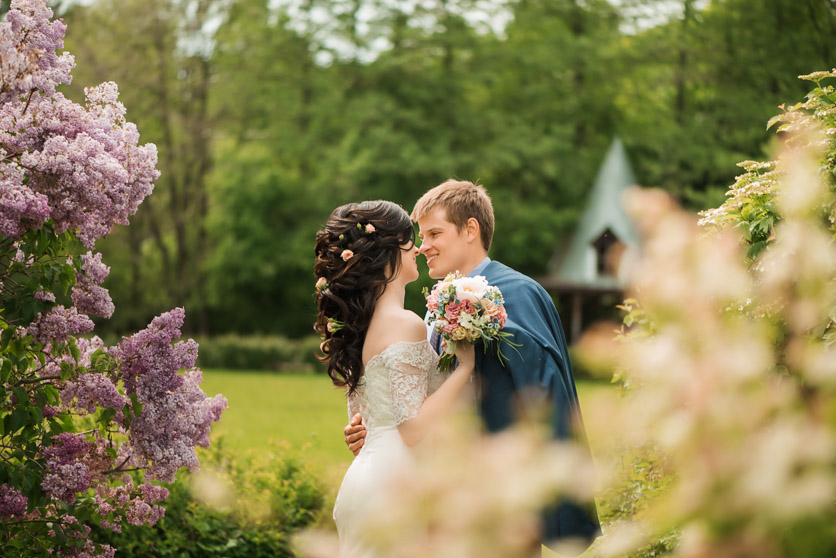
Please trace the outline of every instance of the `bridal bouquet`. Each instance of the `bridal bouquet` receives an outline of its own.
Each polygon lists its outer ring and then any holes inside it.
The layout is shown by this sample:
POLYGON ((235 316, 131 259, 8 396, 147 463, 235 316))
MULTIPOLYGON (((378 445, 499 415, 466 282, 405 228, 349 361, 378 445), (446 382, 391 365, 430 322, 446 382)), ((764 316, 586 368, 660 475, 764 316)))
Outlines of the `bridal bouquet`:
MULTIPOLYGON (((434 285, 431 291, 424 289, 428 310, 427 323, 432 325, 442 338, 442 353, 438 367, 445 372, 452 369, 456 344, 462 341, 473 343, 477 340, 498 341, 511 337, 510 333, 501 331, 507 319, 502 292, 495 286, 490 286, 484 276, 464 277, 458 272, 448 274, 446 278, 434 285)), ((498 351, 500 362, 504 356, 498 351)))

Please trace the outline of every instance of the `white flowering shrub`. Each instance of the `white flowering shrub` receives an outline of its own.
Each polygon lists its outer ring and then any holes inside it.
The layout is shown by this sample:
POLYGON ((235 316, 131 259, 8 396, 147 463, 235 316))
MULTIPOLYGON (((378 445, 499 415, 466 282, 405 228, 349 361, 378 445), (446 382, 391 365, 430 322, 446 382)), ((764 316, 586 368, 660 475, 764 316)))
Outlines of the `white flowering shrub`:
POLYGON ((634 273, 632 298, 625 302, 625 323, 633 327, 615 342, 610 331, 590 335, 584 342, 587 358, 612 371, 626 388, 622 397, 600 397, 585 415, 591 431, 605 434, 598 446, 607 449, 617 479, 605 493, 611 515, 597 552, 602 556, 746 557, 822 557, 836 554, 836 466, 836 347, 833 342, 836 301, 836 89, 826 83, 836 76, 836 71, 801 76, 817 83, 805 102, 785 109, 772 123, 778 123, 783 146, 775 161, 742 163, 746 173, 737 179, 724 205, 697 218, 678 209, 664 193, 636 192, 629 200, 646 236, 645 252, 634 273))
POLYGON ((198 468, 195 446, 208 446, 210 428, 227 405, 224 397, 207 398, 200 388, 201 372, 194 366, 198 347, 192 340, 178 342, 185 312, 178 308, 155 318, 146 329, 109 348, 98 338, 78 337, 94 330, 90 316, 109 318, 115 309, 107 290, 101 286, 110 270, 95 251, 96 240, 108 234, 115 224, 127 224, 158 178, 156 147, 140 144, 136 127, 127 120, 114 82, 86 89, 86 108, 65 98, 55 87, 71 81, 72 55, 55 53, 63 46, 64 23, 54 20, 45 0, 14 0, 0 27, 0 311, 0 545, 4 555, 114 556, 114 549, 90 539, 91 525, 119 532, 123 524, 154 524, 165 512, 160 504, 168 495, 167 489, 150 481, 171 482, 180 467, 198 468))

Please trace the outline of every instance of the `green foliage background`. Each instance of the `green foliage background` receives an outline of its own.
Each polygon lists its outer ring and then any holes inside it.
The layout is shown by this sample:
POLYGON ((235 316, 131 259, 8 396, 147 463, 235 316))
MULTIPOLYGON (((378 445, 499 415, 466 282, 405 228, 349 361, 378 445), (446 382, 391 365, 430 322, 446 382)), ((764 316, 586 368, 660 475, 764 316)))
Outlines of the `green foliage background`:
MULTIPOLYGON (((83 87, 111 79, 118 83, 130 118, 160 151, 161 180, 131 225, 100 244, 113 270, 107 282, 118 311, 106 326, 114 333, 137 329, 166 307, 186 305, 189 331, 204 333, 269 333, 299 337, 309 334, 312 315, 312 248, 314 233, 337 204, 371 198, 389 198, 409 209, 422 192, 450 177, 480 181, 494 197, 498 224, 492 256, 531 275, 542 275, 568 238, 605 151, 614 136, 622 137, 642 185, 663 187, 694 209, 718 206, 738 171, 737 161, 763 158, 771 139, 763 124, 782 102, 800 100, 807 89, 794 76, 836 64, 836 14, 832 2, 821 0, 628 0, 615 6, 604 0, 439 0, 421 3, 370 0, 97 0, 88 6, 63 2, 62 11, 68 30, 65 47, 76 56, 75 80, 65 93, 79 99, 83 87), (657 22, 633 16, 643 11, 671 14, 657 22)), ((407 303, 421 311, 420 284, 407 303)))

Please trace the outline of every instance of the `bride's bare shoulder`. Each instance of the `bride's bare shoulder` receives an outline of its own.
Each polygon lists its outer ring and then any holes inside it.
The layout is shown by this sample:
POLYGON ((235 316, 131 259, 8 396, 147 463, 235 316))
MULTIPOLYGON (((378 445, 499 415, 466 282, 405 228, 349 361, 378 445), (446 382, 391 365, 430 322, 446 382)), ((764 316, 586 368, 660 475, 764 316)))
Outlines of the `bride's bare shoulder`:
POLYGON ((378 353, 390 345, 400 342, 418 342, 427 339, 427 329, 422 318, 413 312, 405 309, 391 309, 376 315, 368 331, 363 351, 364 360, 373 355, 378 353))
POLYGON ((427 337, 427 331, 423 319, 415 313, 409 310, 400 308, 388 310, 380 316, 377 325, 379 330, 383 330, 379 334, 390 340, 390 343, 401 341, 418 341, 427 337))
POLYGON ((405 340, 419 340, 427 338, 427 327, 422 317, 409 310, 403 310, 402 319, 401 323, 403 327, 403 333, 410 338, 405 340))

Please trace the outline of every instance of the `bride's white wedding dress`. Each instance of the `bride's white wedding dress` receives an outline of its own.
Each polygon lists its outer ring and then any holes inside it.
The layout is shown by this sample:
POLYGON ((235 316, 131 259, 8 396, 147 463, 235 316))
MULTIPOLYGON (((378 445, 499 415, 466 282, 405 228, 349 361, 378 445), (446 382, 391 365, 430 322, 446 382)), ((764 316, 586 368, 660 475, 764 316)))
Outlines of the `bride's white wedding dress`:
POLYGON ((411 462, 410 451, 401 438, 397 428, 399 424, 416 416, 425 398, 437 389, 445 378, 438 370, 438 357, 427 340, 417 342, 398 342, 390 345, 369 360, 356 390, 348 399, 349 417, 361 412, 367 433, 364 445, 345 475, 335 503, 334 514, 340 540, 341 556, 355 558, 372 558, 376 555, 363 545, 364 524, 377 507, 376 501, 383 496, 392 473, 401 470, 411 462))

